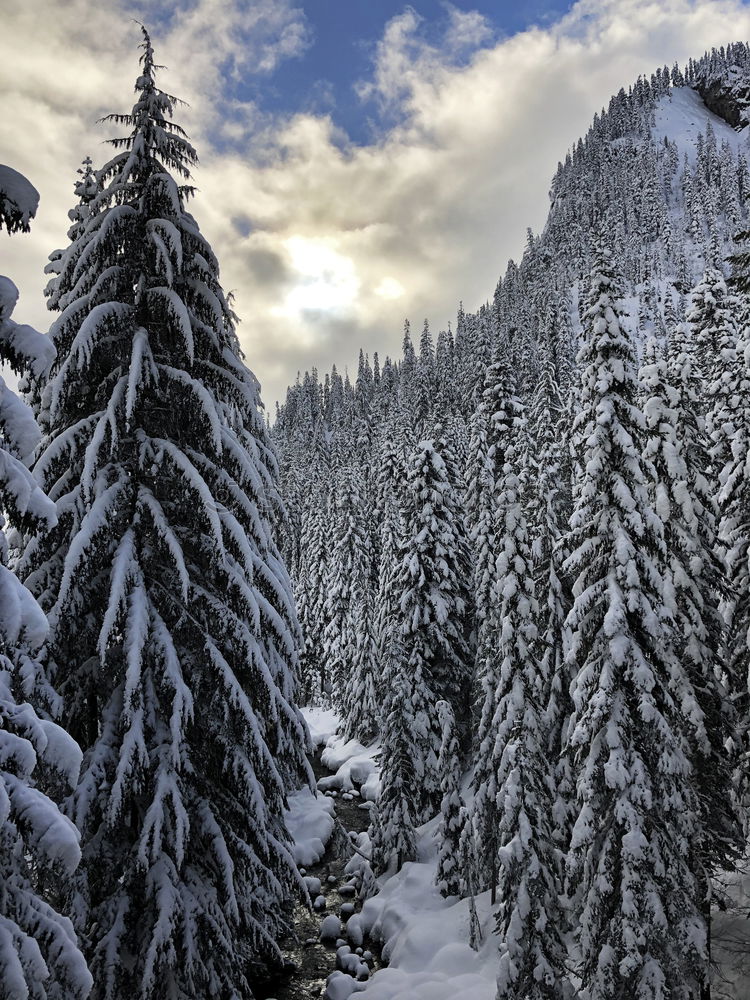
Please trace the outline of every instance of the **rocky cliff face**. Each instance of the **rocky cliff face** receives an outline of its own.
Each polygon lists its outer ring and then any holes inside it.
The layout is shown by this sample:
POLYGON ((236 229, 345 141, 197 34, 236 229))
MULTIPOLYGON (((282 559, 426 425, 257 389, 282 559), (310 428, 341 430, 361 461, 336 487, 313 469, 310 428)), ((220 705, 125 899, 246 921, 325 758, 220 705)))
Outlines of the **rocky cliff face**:
POLYGON ((720 69, 709 64, 705 71, 697 76, 694 85, 707 107, 738 131, 746 127, 750 121, 750 66, 735 63, 720 69))

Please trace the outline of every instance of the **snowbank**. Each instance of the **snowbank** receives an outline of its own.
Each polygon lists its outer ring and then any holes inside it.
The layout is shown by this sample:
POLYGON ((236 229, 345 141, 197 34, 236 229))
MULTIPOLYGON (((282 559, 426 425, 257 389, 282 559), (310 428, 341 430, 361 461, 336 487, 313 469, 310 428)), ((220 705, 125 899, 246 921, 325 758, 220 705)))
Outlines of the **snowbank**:
POLYGON ((315 863, 322 858, 334 828, 334 804, 331 799, 318 793, 314 796, 307 787, 289 796, 289 807, 285 814, 286 825, 294 842, 293 851, 295 862, 301 866, 307 866, 315 863))
POLYGON ((376 763, 380 752, 380 743, 377 742, 366 748, 356 740, 345 741, 341 736, 331 736, 321 756, 322 763, 334 773, 319 780, 318 787, 323 791, 346 791, 358 787, 363 800, 376 801, 380 788, 379 770, 376 763))
MULTIPOLYGON (((354 994, 372 1000, 495 1000, 499 940, 491 933, 494 925, 489 891, 476 898, 475 903, 483 934, 483 943, 477 953, 469 945, 469 901, 443 898, 434 885, 437 866, 435 835, 438 822, 436 818, 418 830, 417 862, 406 864, 397 874, 379 879, 379 893, 366 901, 361 912, 350 916, 345 931, 352 947, 362 946, 364 934, 381 942, 383 957, 390 965, 377 971, 368 982, 357 982, 343 971, 332 974, 327 985, 327 1000, 343 1000, 354 994)), ((369 747, 331 733, 320 758, 333 773, 318 780, 319 789, 345 791, 359 786, 362 799, 375 801, 379 789, 378 742, 369 747)), ((312 731, 323 731, 332 720, 319 710, 302 709, 312 731)), ((358 837, 358 847, 366 855, 370 846, 366 833, 358 837)), ((356 853, 346 870, 362 865, 356 853)))
POLYGON ((382 953, 389 966, 376 972, 372 979, 358 988, 367 1000, 456 1000, 495 1000, 498 959, 498 939, 491 933, 493 925, 489 892, 478 896, 475 902, 484 940, 477 953, 469 945, 469 905, 467 900, 444 899, 434 885, 437 863, 434 836, 438 820, 434 820, 421 828, 417 847, 420 861, 405 864, 398 873, 382 881, 379 893, 365 902, 362 913, 350 919, 356 921, 352 929, 356 935, 358 926, 371 936, 383 942, 382 953))
POLYGON ((307 706, 300 709, 308 727, 313 747, 316 748, 327 742, 337 731, 340 727, 340 719, 335 711, 314 706, 307 706))

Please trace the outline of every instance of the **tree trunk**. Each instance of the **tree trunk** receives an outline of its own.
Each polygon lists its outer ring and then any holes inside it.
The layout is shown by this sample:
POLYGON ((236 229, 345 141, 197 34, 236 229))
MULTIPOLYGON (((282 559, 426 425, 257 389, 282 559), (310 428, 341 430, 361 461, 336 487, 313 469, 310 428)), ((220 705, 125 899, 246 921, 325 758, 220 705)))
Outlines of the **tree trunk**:
POLYGON ((700 1000, 711 1000, 711 930, 712 926, 711 903, 711 881, 707 878, 706 889, 702 905, 702 910, 706 926, 706 947, 707 959, 705 969, 703 982, 701 986, 700 1000))

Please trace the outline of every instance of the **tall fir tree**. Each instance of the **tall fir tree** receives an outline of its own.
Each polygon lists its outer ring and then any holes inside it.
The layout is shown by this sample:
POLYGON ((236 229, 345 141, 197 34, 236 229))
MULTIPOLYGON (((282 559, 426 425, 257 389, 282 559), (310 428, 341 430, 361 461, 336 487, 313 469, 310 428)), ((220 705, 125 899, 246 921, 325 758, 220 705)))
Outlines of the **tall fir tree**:
MULTIPOLYGON (((731 598, 725 601, 726 623, 722 657, 725 681, 731 694, 736 722, 736 732, 732 734, 736 769, 735 783, 747 833, 750 828, 750 774, 748 770, 750 743, 750 608, 750 394, 750 347, 747 304, 745 301, 743 335, 737 342, 736 362, 727 402, 731 407, 731 413, 726 413, 726 420, 731 423, 732 433, 730 444, 731 456, 722 471, 718 502, 721 514, 720 533, 726 548, 727 593, 731 598)), ((726 717, 720 732, 727 734, 726 717)))
POLYGON ((664 527, 667 567, 674 596, 675 650, 689 677, 692 687, 674 692, 684 719, 693 779, 698 791, 699 814, 695 817, 691 840, 691 868, 698 881, 707 928, 710 933, 712 876, 729 867, 737 857, 741 841, 740 829, 730 793, 733 762, 728 747, 735 731, 735 709, 721 680, 718 659, 722 648, 724 629, 718 603, 726 588, 723 567, 716 550, 716 503, 702 471, 708 467, 707 450, 697 409, 698 397, 693 349, 680 326, 671 333, 668 360, 653 343, 646 349, 650 360, 641 370, 647 435, 644 456, 652 467, 651 502, 664 527))
MULTIPOLYGON (((543 721, 548 688, 536 655, 536 612, 530 543, 524 508, 526 484, 527 428, 521 405, 516 401, 513 406, 516 416, 508 426, 494 494, 495 567, 492 596, 492 642, 484 683, 485 702, 478 737, 478 756, 475 778, 474 822, 477 832, 482 884, 491 886, 493 902, 498 884, 501 896, 496 920, 501 949, 497 997, 502 998, 560 998, 566 996, 561 912, 558 895, 559 864, 551 833, 552 767, 543 721)), ((512 384, 507 373, 503 379, 508 399, 513 400, 512 384)))
MULTIPOLYGON (((419 674, 431 699, 449 701, 460 726, 466 726, 470 675, 469 650, 467 639, 470 610, 468 588, 468 553, 456 494, 457 480, 451 453, 443 437, 420 442, 409 463, 405 505, 404 536, 399 584, 402 643, 412 676, 419 674)), ((428 745, 424 745, 424 764, 423 805, 427 813, 438 805, 439 779, 434 772, 441 739, 437 722, 433 718, 428 745)))
POLYGON ((343 730, 351 738, 356 738, 364 744, 369 744, 378 736, 381 718, 380 686, 378 682, 380 666, 377 655, 377 645, 373 625, 370 595, 366 593, 352 614, 356 639, 350 670, 342 696, 343 730))
POLYGON ((737 322, 740 312, 739 299, 729 291, 723 275, 715 269, 709 268, 691 292, 687 317, 695 352, 695 363, 703 381, 703 390, 701 395, 702 411, 710 441, 710 456, 714 478, 720 481, 731 459, 731 444, 734 433, 733 419, 735 414, 734 396, 737 376, 737 322))
POLYGON ((400 594, 398 584, 401 567, 401 552, 404 538, 403 511, 403 495, 405 472, 405 464, 396 433, 390 425, 386 425, 380 447, 377 475, 377 508, 379 553, 377 581, 374 590, 375 596, 374 619, 373 625, 377 656, 381 663, 385 663, 393 630, 398 627, 400 612, 400 594))
POLYGON ((57 504, 58 527, 47 535, 36 535, 24 558, 28 581, 50 613, 49 661, 65 702, 65 723, 85 749, 81 778, 67 808, 82 834, 83 860, 69 901, 95 980, 93 997, 110 999, 248 995, 253 975, 282 961, 277 942, 298 880, 283 819, 285 796, 306 774, 304 724, 293 704, 298 633, 289 579, 279 556, 273 519, 280 514, 276 461, 259 408, 258 383, 242 362, 232 313, 219 283, 217 260, 185 206, 193 189, 186 182, 197 157, 180 127, 171 121, 175 100, 156 86, 153 48, 145 30, 133 112, 107 118, 131 131, 113 142, 117 153, 97 174, 100 187, 79 233, 57 263, 51 301, 62 312, 50 331, 58 353, 40 397, 46 438, 35 472, 57 504))
POLYGON ((405 862, 416 860, 415 827, 418 821, 419 752, 416 743, 425 723, 422 707, 421 677, 412 675, 405 667, 405 653, 398 634, 394 633, 388 650, 385 668, 388 694, 382 738, 381 767, 381 788, 377 799, 375 819, 370 829, 373 868, 379 875, 394 864, 397 871, 405 862))
POLYGON ((571 738, 577 774, 577 813, 567 868, 577 926, 578 966, 582 995, 591 1000, 655 1000, 668 995, 675 1000, 695 998, 706 960, 706 927, 700 912, 700 886, 690 867, 690 844, 700 807, 693 780, 683 706, 697 701, 690 677, 675 650, 673 590, 661 523, 648 496, 649 471, 641 458, 645 419, 637 406, 638 387, 633 348, 623 328, 618 298, 619 287, 608 250, 595 248, 581 350, 581 408, 574 427, 574 444, 583 473, 576 495, 566 569, 574 578, 569 659, 576 672, 571 738))
POLYGON ((468 535, 473 549, 473 592, 476 626, 476 679, 481 687, 491 643, 492 619, 492 592, 495 576, 495 523, 497 482, 502 474, 508 435, 522 413, 522 405, 515 392, 515 382, 505 355, 504 345, 500 345, 491 364, 485 374, 482 396, 470 422, 471 431, 466 476, 466 519, 468 535))
POLYGON ((304 512, 300 541, 300 564, 295 583, 295 591, 297 610, 303 637, 303 645, 300 655, 300 694, 305 704, 322 704, 325 699, 323 687, 324 681, 324 639, 326 620, 326 583, 328 562, 331 556, 330 547, 329 495, 322 475, 318 472, 318 480, 313 491, 308 493, 308 506, 304 512))
POLYGON ((548 753, 555 766, 549 775, 554 794, 552 835, 560 851, 561 862, 569 841, 574 783, 568 755, 565 751, 565 736, 572 709, 569 691, 572 678, 565 660, 566 632, 565 622, 570 605, 568 582, 562 569, 564 558, 563 537, 570 514, 571 486, 567 474, 565 453, 565 407, 556 380, 555 368, 550 342, 546 339, 541 348, 541 370, 532 401, 529 420, 529 483, 526 506, 537 609, 537 629, 536 652, 540 662, 540 673, 544 680, 544 727, 548 735, 548 753))
POLYGON ((333 704, 343 710, 345 694, 357 653, 357 613, 366 596, 370 558, 368 533, 363 522, 363 506, 359 479, 355 467, 348 465, 339 470, 336 494, 334 498, 334 537, 326 577, 326 622, 323 640, 325 666, 324 683, 333 704))
POLYGON ((491 888, 494 903, 498 879, 498 850, 499 808, 497 795, 496 738, 496 714, 500 689, 499 662, 497 655, 497 638, 500 628, 497 582, 497 550, 513 541, 505 539, 508 528, 498 497, 506 463, 508 447, 513 445, 519 423, 525 423, 523 404, 517 395, 513 374, 501 348, 486 374, 483 396, 472 419, 472 462, 467 490, 471 535, 475 551, 475 574, 474 579, 477 631, 477 645, 475 685, 478 689, 477 727, 474 742, 474 771, 472 780, 474 791, 473 820, 478 833, 479 885, 481 889, 491 888))
POLYGON ((460 793, 461 776, 460 751, 453 710, 447 702, 437 702, 436 709, 442 730, 441 747, 437 765, 441 786, 440 824, 436 835, 438 846, 438 861, 435 882, 443 896, 458 895, 461 890, 462 871, 461 866, 460 840, 465 818, 465 806, 460 793))

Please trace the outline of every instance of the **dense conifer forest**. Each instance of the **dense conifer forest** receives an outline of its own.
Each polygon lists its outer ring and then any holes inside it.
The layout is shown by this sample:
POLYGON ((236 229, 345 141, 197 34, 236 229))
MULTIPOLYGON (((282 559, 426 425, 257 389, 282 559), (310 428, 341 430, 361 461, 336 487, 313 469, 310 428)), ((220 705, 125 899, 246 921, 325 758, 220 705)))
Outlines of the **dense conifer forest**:
MULTIPOLYGON (((750 691, 750 47, 736 42, 619 90, 552 177, 549 218, 476 313, 459 306, 453 327, 405 326, 399 358, 360 355, 357 372, 301 373, 270 422, 240 347, 218 260, 190 211, 197 154, 179 123, 145 27, 132 111, 107 116, 112 158, 79 169, 66 246, 49 254, 46 335, 15 321, 16 286, 0 277, 0 357, 19 378, 18 394, 0 379, 0 646, 0 1000, 240 1000, 276 996, 465 997, 478 1000, 696 1000, 747 995, 750 691), (288 957, 304 911, 329 907, 322 882, 339 861, 349 879, 319 932, 332 945, 331 974, 315 994, 296 992, 288 957), (360 833, 337 829, 334 800, 363 810, 360 833), (426 968, 441 953, 440 993, 426 968), (444 937, 426 944, 438 918, 444 937), (316 783, 311 763, 330 772, 316 783)), ((0 166, 0 221, 14 241, 33 223, 38 197, 29 180, 0 166)))

